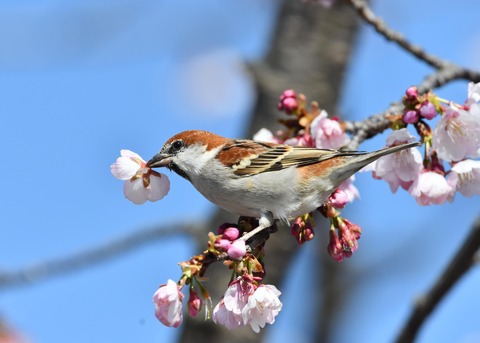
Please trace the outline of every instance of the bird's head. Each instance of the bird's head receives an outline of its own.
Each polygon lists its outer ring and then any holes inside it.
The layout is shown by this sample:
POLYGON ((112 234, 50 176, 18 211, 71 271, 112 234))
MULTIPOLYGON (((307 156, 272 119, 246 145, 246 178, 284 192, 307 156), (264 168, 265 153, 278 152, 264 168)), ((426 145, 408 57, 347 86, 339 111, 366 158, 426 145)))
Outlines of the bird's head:
POLYGON ((199 172, 206 163, 214 157, 218 151, 228 140, 228 139, 206 131, 194 130, 190 130, 179 133, 168 139, 160 151, 147 162, 147 167, 153 168, 162 167, 167 167, 186 179, 191 181, 192 176, 199 172))

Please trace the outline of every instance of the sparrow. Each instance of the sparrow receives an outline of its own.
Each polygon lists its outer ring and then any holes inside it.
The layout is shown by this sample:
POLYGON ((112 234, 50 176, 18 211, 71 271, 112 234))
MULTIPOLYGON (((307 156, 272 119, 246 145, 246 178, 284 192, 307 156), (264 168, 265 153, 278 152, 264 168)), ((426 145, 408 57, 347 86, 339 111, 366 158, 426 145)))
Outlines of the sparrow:
POLYGON ((245 241, 260 231, 273 225, 275 220, 288 220, 313 211, 322 206, 331 194, 346 180, 359 170, 383 156, 420 145, 418 142, 402 144, 372 152, 345 151, 296 146, 241 139, 230 139, 206 131, 190 130, 179 133, 168 139, 160 151, 147 162, 148 168, 166 167, 192 183, 195 188, 208 200, 227 211, 238 215, 259 218, 259 226, 242 237, 245 241))

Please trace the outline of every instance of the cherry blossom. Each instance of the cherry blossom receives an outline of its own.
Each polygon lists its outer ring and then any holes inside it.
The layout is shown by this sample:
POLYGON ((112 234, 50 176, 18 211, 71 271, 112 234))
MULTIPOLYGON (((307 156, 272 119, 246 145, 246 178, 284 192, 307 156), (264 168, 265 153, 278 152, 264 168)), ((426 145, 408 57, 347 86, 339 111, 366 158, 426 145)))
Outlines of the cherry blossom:
POLYGON ((146 161, 139 155, 129 150, 121 150, 121 155, 110 167, 111 173, 118 179, 125 180, 124 187, 124 194, 126 198, 136 204, 143 204, 148 200, 153 202, 161 199, 169 192, 170 186, 170 181, 166 175, 158 172, 146 167, 146 161))
POLYGON ((248 297, 254 292, 254 285, 243 278, 244 277, 240 277, 231 283, 227 289, 222 300, 217 305, 214 309, 212 317, 215 323, 223 325, 229 329, 245 325, 242 319, 242 311, 248 301, 248 297))
MULTIPOLYGON (((422 169, 422 157, 418 149, 413 148, 404 150, 382 157, 373 164, 373 177, 385 180, 389 185, 392 192, 396 192, 399 186, 407 190, 413 183, 419 175, 422 169)), ((410 134, 406 129, 394 130, 387 139, 387 146, 392 146, 415 141, 415 137, 410 134)))
POLYGON ((315 146, 319 148, 332 149, 337 149, 347 144, 349 139, 345 132, 342 129, 338 121, 331 119, 327 117, 328 115, 326 111, 322 110, 320 114, 312 121, 310 130, 312 138, 315 143, 315 146))
POLYGON ((465 104, 467 106, 471 106, 472 104, 480 102, 480 83, 476 83, 470 82, 468 85, 468 93, 467 100, 465 104))
POLYGON ((452 198, 453 190, 451 186, 447 182, 444 176, 432 171, 425 170, 419 175, 408 190, 411 195, 416 198, 417 203, 422 206, 436 204, 442 204, 452 198))
POLYGON ((451 187, 465 196, 469 197, 480 194, 480 161, 472 160, 465 160, 455 164, 452 168, 450 172, 447 177, 447 182, 451 187))
POLYGON ((440 158, 448 162, 455 161, 459 161, 469 157, 475 158, 480 156, 480 105, 474 102, 468 111, 460 108, 452 104, 449 107, 441 117, 433 133, 432 145, 440 158))
POLYGON ((177 328, 183 321, 182 306, 182 301, 184 296, 180 291, 177 285, 174 281, 169 279, 166 284, 160 286, 153 296, 153 300, 155 304, 155 314, 158 320, 168 327, 173 327, 177 328))
POLYGON ((231 311, 226 308, 224 299, 221 300, 214 309, 213 312, 212 318, 215 323, 225 326, 229 330, 239 327, 244 326, 242 319, 242 316, 231 311))
POLYGON ((260 285, 248 299, 248 301, 242 311, 243 323, 245 324, 250 324, 251 327, 257 334, 267 323, 270 324, 274 323, 276 317, 282 308, 282 304, 278 297, 281 293, 274 285, 260 285))

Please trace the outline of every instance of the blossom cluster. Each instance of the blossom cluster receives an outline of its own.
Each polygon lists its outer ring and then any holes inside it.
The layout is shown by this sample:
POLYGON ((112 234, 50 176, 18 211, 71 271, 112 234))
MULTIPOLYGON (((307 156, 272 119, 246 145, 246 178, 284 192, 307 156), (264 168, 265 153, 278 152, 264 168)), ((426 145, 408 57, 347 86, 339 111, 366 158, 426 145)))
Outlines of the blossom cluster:
POLYGON ((207 317, 211 316, 214 322, 230 329, 249 325, 257 334, 267 323, 272 324, 283 306, 279 298, 281 293, 275 286, 261 283, 264 275, 264 268, 257 258, 263 254, 263 247, 257 247, 255 252, 249 254, 243 249, 243 255, 239 256, 241 249, 233 248, 234 252, 230 252, 234 243, 241 241, 236 238, 250 223, 240 219, 238 224, 225 224, 219 227, 217 236, 210 232, 207 252, 193 257, 188 261, 180 263, 182 270, 182 276, 178 283, 171 280, 160 286, 153 296, 156 316, 160 322, 169 327, 178 327, 183 320, 182 305, 184 296, 181 291, 184 286, 189 285, 189 298, 187 305, 189 315, 196 316, 204 306, 207 317), (212 310, 209 306, 211 300, 208 292, 203 283, 203 275, 209 264, 223 257, 227 258, 224 263, 234 272, 223 297, 212 310))
POLYGON ((442 204, 448 201, 453 201, 456 191, 467 197, 480 194, 480 161, 474 159, 480 156, 480 84, 469 83, 467 100, 461 105, 440 98, 431 92, 420 95, 415 87, 409 87, 403 99, 405 109, 400 121, 393 125, 397 130, 392 131, 387 140, 387 147, 413 141, 417 139, 406 129, 407 125, 413 125, 425 144, 425 155, 423 159, 419 151, 415 149, 406 150, 384 157, 376 162, 373 168, 374 177, 385 180, 389 185, 393 193, 400 187, 408 191, 420 205, 442 204), (432 120, 440 115, 433 131, 427 121, 432 120), (448 171, 444 166, 451 166, 448 171))

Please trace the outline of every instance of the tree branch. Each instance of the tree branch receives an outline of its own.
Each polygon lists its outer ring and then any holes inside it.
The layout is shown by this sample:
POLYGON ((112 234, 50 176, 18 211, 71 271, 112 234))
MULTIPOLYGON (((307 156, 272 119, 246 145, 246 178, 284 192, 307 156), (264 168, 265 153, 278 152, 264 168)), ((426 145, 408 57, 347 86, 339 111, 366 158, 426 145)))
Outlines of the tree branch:
POLYGON ((375 31, 389 41, 396 43, 402 48, 419 59, 425 62, 436 69, 441 69, 449 65, 450 63, 427 52, 420 46, 410 43, 402 34, 391 29, 378 17, 374 13, 365 0, 347 0, 350 4, 357 12, 360 18, 375 29, 375 31))
POLYGON ((408 320, 396 340, 397 343, 413 342, 420 328, 428 316, 448 292, 469 269, 476 262, 476 255, 480 247, 480 216, 475 222, 469 234, 460 248, 447 267, 433 286, 425 295, 421 296, 416 300, 414 308, 408 320))
POLYGON ((115 257, 124 253, 135 249, 142 245, 170 236, 179 235, 185 235, 192 236, 205 231, 198 225, 177 223, 163 227, 155 227, 138 231, 86 250, 66 256, 45 261, 18 269, 18 270, 10 272, 0 271, 0 289, 5 289, 11 287, 28 285, 70 272, 76 271, 81 268, 89 267, 115 257))
MULTIPOLYGON (((388 115, 402 114, 404 107, 401 100, 391 103, 385 111, 371 116, 361 121, 346 121, 343 123, 345 127, 345 131, 353 135, 347 147, 348 150, 357 150, 360 144, 365 140, 383 132, 391 126, 391 122, 388 118, 388 115)), ((480 72, 467 69, 451 64, 441 69, 426 76, 422 82, 417 87, 420 94, 442 86, 454 80, 462 79, 474 82, 480 82, 480 72)))

